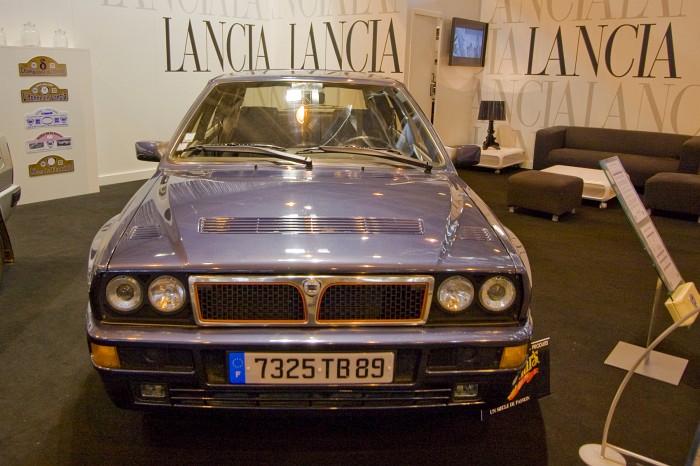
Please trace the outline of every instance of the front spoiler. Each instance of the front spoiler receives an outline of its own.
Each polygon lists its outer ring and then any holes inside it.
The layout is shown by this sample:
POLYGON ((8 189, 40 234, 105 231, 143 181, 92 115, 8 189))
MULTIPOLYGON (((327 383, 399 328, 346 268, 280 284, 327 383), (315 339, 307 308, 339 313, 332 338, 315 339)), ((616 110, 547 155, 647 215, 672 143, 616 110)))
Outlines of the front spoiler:
POLYGON ((422 408, 456 406, 495 406, 501 404, 512 389, 512 379, 523 367, 499 369, 494 366, 452 370, 430 370, 428 356, 434 348, 478 347, 494 349, 528 344, 532 336, 532 322, 530 316, 522 326, 449 328, 427 327, 301 328, 194 328, 106 325, 96 321, 88 308, 87 330, 89 343, 126 348, 166 348, 192 351, 194 366, 183 371, 137 368, 105 368, 93 363, 101 377, 107 392, 117 406, 133 409, 190 408, 231 408, 239 410, 318 409, 422 408), (390 384, 293 386, 253 385, 232 385, 227 382, 224 362, 226 351, 248 351, 288 352, 319 351, 338 352, 395 350, 398 354, 412 354, 407 370, 390 384), (478 396, 470 400, 455 400, 453 396, 456 385, 462 383, 478 383, 478 396), (160 384, 166 387, 167 394, 162 400, 151 400, 139 395, 141 384, 160 384))

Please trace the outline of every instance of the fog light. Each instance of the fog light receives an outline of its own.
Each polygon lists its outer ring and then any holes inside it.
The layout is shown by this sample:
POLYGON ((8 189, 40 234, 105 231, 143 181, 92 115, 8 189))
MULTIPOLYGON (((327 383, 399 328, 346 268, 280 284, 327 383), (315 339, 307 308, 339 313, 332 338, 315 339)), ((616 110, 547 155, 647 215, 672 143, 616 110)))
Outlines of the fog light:
POLYGON ((452 396, 454 400, 460 400, 473 399, 478 397, 479 389, 479 385, 476 383, 459 383, 454 386, 453 392, 452 396))
POLYGON ((140 397, 144 399, 165 399, 167 395, 167 386, 164 384, 142 383, 140 386, 140 397))
POLYGON ((146 362, 150 365, 165 365, 167 361, 167 355, 166 351, 161 349, 155 348, 146 348, 143 353, 144 358, 146 362))

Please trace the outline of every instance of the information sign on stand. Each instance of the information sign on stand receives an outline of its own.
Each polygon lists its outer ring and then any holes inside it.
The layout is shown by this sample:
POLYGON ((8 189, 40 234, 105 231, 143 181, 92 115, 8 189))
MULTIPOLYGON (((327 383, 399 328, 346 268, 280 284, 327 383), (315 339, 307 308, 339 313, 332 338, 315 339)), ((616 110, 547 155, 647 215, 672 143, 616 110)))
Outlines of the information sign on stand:
POLYGON ((580 447, 578 456, 589 466, 627 465, 625 455, 642 462, 637 464, 664 465, 652 459, 610 444, 607 439, 613 415, 623 392, 632 376, 636 373, 677 385, 680 381, 688 361, 680 358, 659 353, 654 350, 663 340, 680 326, 690 325, 700 312, 698 291, 692 282, 684 283, 682 278, 631 182, 618 157, 613 157, 599 162, 602 168, 616 192, 626 214, 651 259, 659 275, 646 349, 622 342, 618 344, 604 363, 627 370, 627 374, 620 385, 611 404, 603 431, 603 438, 601 444, 587 444, 580 447), (668 291, 669 297, 665 303, 674 320, 673 324, 651 342, 651 334, 655 313, 661 307, 664 285, 668 291))
MULTIPOLYGON (((657 287, 647 345, 651 342, 651 330, 657 309, 661 307, 664 298, 661 283, 671 292, 679 288, 684 283, 680 273, 627 174, 618 157, 612 157, 599 162, 602 168, 611 183, 630 222, 651 259, 658 274, 660 282, 657 287)), ((652 351, 646 361, 636 369, 636 373, 672 384, 678 385, 689 362, 685 359, 652 351)), ((604 363, 628 371, 638 359, 647 349, 619 341, 604 363)))
POLYGON ((603 169, 617 193, 618 197, 629 220, 643 244, 667 290, 672 291, 678 288, 684 282, 673 260, 669 254, 658 232, 634 187, 631 182, 618 157, 613 157, 600 162, 603 169))

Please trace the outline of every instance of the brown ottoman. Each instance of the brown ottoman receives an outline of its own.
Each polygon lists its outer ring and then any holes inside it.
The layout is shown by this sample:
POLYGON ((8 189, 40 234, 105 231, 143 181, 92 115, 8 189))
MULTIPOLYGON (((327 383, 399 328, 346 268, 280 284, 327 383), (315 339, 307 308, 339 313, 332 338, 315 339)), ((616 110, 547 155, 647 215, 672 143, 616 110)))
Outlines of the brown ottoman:
POLYGON ((659 173, 649 178, 645 183, 644 200, 644 204, 650 212, 655 209, 698 216, 698 222, 700 222, 700 175, 687 173, 672 173, 659 173))
POLYGON ((552 214, 552 220, 557 221, 560 215, 567 212, 575 212, 575 208, 581 205, 583 189, 583 180, 577 177, 533 170, 528 170, 508 177, 508 185, 507 202, 511 212, 517 207, 544 212, 552 214))

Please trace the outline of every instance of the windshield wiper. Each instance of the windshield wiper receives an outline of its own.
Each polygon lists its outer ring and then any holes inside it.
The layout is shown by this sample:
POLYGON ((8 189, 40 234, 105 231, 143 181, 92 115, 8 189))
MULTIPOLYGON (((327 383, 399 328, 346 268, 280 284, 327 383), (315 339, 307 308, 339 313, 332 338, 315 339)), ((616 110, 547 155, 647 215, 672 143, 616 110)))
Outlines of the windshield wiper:
POLYGON ((287 152, 287 148, 279 146, 273 144, 253 143, 227 143, 226 146, 235 147, 248 147, 265 148, 283 152, 287 152))
POLYGON ((353 154, 364 155, 407 164, 416 167, 423 168, 425 173, 430 173, 433 167, 431 163, 422 161, 412 158, 406 156, 401 152, 395 149, 379 149, 362 147, 348 146, 317 146, 299 150, 296 154, 301 154, 315 152, 333 152, 353 154))
POLYGON ((240 144, 234 143, 234 144, 212 145, 214 144, 204 145, 196 145, 185 148, 182 152, 204 152, 208 151, 215 152, 231 152, 244 153, 273 156, 275 158, 304 165, 308 169, 312 169, 312 161, 309 157, 304 157, 289 153, 283 152, 284 148, 277 146, 265 144, 240 144))

